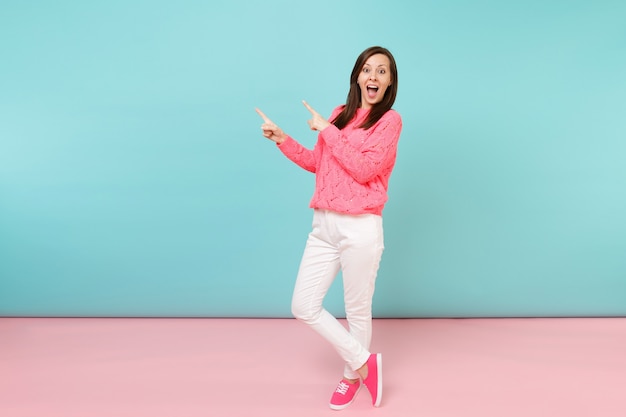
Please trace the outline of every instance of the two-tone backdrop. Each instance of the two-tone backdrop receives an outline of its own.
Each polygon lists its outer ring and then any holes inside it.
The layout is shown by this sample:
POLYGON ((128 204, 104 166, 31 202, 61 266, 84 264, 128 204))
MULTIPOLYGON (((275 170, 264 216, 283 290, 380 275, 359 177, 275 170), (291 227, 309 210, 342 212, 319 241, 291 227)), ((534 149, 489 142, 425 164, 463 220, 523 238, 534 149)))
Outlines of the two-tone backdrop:
MULTIPOLYGON (((397 163, 390 185, 390 200, 384 212, 386 243, 374 301, 376 317, 579 316, 626 315, 626 3, 617 0, 504 2, 492 0, 288 1, 115 0, 97 2, 3 1, 0 7, 0 316, 139 316, 290 317, 290 295, 313 212, 308 208, 314 177, 291 163, 261 134, 257 106, 299 141, 312 147, 317 137, 308 128, 304 98, 323 115, 345 101, 350 71, 359 52, 372 45, 384 45, 394 53, 399 67, 399 93, 395 107, 405 120, 397 163)), ((341 315, 341 280, 335 282, 326 307, 341 315)))

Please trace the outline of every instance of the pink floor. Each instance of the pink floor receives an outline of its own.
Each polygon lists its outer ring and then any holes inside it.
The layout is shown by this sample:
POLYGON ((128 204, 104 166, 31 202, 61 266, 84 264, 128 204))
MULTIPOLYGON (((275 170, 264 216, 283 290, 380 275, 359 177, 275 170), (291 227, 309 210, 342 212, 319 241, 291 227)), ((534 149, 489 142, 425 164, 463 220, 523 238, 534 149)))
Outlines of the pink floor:
POLYGON ((341 374, 342 364, 333 351, 314 332, 292 319, 100 319, 0 318, 0 417, 44 417, 53 416, 107 417, 284 416, 389 416, 572 417, 585 416, 602 417, 626 417, 626 318, 600 319, 375 319, 373 349, 383 353, 385 383, 382 407, 374 410, 365 389, 347 410, 331 411, 326 404, 341 374))

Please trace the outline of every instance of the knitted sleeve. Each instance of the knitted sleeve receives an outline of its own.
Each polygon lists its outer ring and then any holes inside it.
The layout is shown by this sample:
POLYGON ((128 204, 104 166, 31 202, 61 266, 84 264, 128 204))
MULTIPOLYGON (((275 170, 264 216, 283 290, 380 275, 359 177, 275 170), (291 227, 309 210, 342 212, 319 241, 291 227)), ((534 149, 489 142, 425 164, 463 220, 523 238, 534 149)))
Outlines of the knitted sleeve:
MULTIPOLYGON (((350 134, 345 134, 334 125, 325 128, 320 135, 339 164, 359 183, 367 183, 395 162, 398 141, 402 127, 402 121, 400 115, 391 109, 373 126, 365 132, 365 137, 362 143, 356 143, 350 140, 350 134)), ((352 134, 363 135, 362 129, 355 129, 352 134)))
POLYGON ((277 146, 286 157, 304 169, 311 172, 315 173, 317 164, 316 163, 315 151, 306 148, 292 138, 288 136, 287 139, 277 146))

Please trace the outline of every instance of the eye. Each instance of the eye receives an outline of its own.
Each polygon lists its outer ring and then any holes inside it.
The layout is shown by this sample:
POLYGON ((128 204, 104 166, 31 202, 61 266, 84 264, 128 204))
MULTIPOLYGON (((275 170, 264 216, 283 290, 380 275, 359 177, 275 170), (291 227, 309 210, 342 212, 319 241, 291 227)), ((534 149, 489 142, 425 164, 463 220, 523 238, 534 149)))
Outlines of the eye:
POLYGON ((383 69, 379 69, 378 72, 378 73, 382 75, 386 73, 387 72, 383 69))
POLYGON ((370 71, 370 69, 368 68, 363 68, 362 72, 363 71, 365 73, 369 73, 370 71))

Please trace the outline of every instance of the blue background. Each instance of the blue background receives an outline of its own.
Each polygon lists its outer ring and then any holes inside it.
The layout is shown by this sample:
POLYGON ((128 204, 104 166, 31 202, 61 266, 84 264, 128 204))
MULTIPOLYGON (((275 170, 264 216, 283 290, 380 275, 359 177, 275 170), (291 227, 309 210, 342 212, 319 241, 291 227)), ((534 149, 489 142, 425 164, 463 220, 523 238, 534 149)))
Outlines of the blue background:
MULTIPOLYGON (((395 105, 405 123, 384 217, 386 244, 373 305, 376 317, 595 316, 626 315, 626 3, 619 1, 316 1, 126 1, 84 2, 2 1, 0 10, 0 316, 152 316, 289 317, 291 290, 313 214, 308 207, 315 178, 291 163, 261 135, 256 105, 290 134, 311 148, 317 138, 308 128, 304 99, 325 116, 346 99, 350 71, 359 52, 374 44, 392 50, 399 66, 399 94, 395 105)), ((342 315, 341 280, 335 282, 326 303, 333 313, 342 315)))

